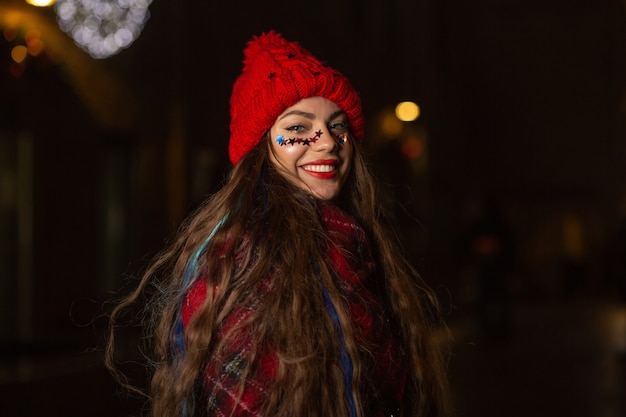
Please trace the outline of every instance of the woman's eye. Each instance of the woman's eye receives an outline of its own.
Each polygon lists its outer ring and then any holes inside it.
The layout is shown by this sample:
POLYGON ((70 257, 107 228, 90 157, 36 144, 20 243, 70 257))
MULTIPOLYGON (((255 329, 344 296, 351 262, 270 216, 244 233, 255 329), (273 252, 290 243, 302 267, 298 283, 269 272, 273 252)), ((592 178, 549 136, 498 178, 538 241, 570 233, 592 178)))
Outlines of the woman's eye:
POLYGON ((346 133, 348 130, 349 126, 347 122, 337 122, 335 123, 331 123, 328 128, 336 134, 346 133))
POLYGON ((301 132, 305 130, 305 127, 302 125, 291 125, 286 128, 286 130, 292 132, 297 132, 295 133, 301 132))

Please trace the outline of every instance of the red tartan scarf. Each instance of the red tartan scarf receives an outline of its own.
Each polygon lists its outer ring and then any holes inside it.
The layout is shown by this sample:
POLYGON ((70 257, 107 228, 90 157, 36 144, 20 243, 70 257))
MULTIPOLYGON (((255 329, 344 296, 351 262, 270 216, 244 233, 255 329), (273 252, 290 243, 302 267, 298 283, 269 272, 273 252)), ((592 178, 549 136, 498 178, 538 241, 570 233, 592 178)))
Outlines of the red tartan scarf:
MULTIPOLYGON (((399 406, 403 401, 404 385, 406 377, 406 369, 402 363, 399 345, 390 328, 390 322, 383 304, 383 298, 377 289, 375 264, 365 231, 350 217, 330 203, 323 203, 320 208, 322 223, 332 243, 328 251, 329 261, 337 275, 339 289, 347 301, 354 334, 359 347, 359 354, 364 366, 361 397, 362 405, 367 417, 401 416, 399 406)), ((246 365, 245 356, 251 348, 252 340, 237 340, 226 360, 210 364, 206 372, 206 380, 209 415, 219 417, 229 416, 234 406, 234 417, 261 417, 259 409, 277 373, 278 359, 272 351, 257 353, 255 372, 248 376, 243 394, 239 400, 239 382, 246 365)), ((206 282, 200 278, 190 290, 183 308, 183 321, 185 326, 206 297, 206 282)), ((229 329, 246 318, 256 306, 243 306, 234 310, 224 321, 222 328, 229 329)))

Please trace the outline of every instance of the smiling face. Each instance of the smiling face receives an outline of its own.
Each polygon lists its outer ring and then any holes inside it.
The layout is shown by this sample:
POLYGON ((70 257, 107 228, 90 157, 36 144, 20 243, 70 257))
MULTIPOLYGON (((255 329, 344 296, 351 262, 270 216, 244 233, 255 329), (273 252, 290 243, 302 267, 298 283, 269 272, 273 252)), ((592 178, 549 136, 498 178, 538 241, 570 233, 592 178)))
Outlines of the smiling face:
POLYGON ((347 116, 333 101, 320 97, 311 97, 302 100, 287 109, 279 116, 270 130, 271 151, 270 160, 280 173, 296 185, 321 200, 332 200, 338 196, 349 173, 352 161, 353 145, 350 137, 347 116))

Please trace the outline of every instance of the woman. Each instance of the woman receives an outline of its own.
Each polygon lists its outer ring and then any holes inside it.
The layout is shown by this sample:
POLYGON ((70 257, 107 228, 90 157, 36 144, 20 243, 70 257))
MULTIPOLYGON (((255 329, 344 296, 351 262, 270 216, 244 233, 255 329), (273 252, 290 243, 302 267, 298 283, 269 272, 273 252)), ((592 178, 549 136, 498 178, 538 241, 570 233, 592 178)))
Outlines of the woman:
POLYGON ((435 298, 404 257, 381 212, 374 181, 362 157, 363 118, 358 95, 344 76, 321 63, 304 49, 273 31, 254 38, 245 49, 244 69, 232 88, 229 156, 234 165, 227 183, 187 220, 174 243, 161 254, 147 270, 137 290, 116 309, 110 322, 114 325, 117 315, 151 289, 159 290, 148 305, 154 323, 150 328, 155 350, 154 372, 151 383, 151 408, 153 416, 311 416, 328 417, 439 416, 446 411, 444 365, 432 335, 438 324, 435 298))

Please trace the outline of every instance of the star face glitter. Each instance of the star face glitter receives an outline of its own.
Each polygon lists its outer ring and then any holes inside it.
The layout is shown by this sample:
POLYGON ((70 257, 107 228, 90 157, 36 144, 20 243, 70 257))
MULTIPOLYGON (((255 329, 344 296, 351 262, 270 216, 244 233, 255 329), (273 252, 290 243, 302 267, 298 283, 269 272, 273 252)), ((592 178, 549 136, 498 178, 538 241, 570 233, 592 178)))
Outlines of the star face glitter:
MULTIPOLYGON (((316 143, 323 133, 321 130, 318 130, 313 137, 309 138, 293 138, 285 139, 284 135, 280 135, 276 138, 276 142, 281 146, 300 144, 303 145, 308 146, 312 143, 316 143)), ((337 142, 340 146, 345 144, 347 140, 347 134, 343 134, 339 135, 336 135, 335 138, 337 142)))

